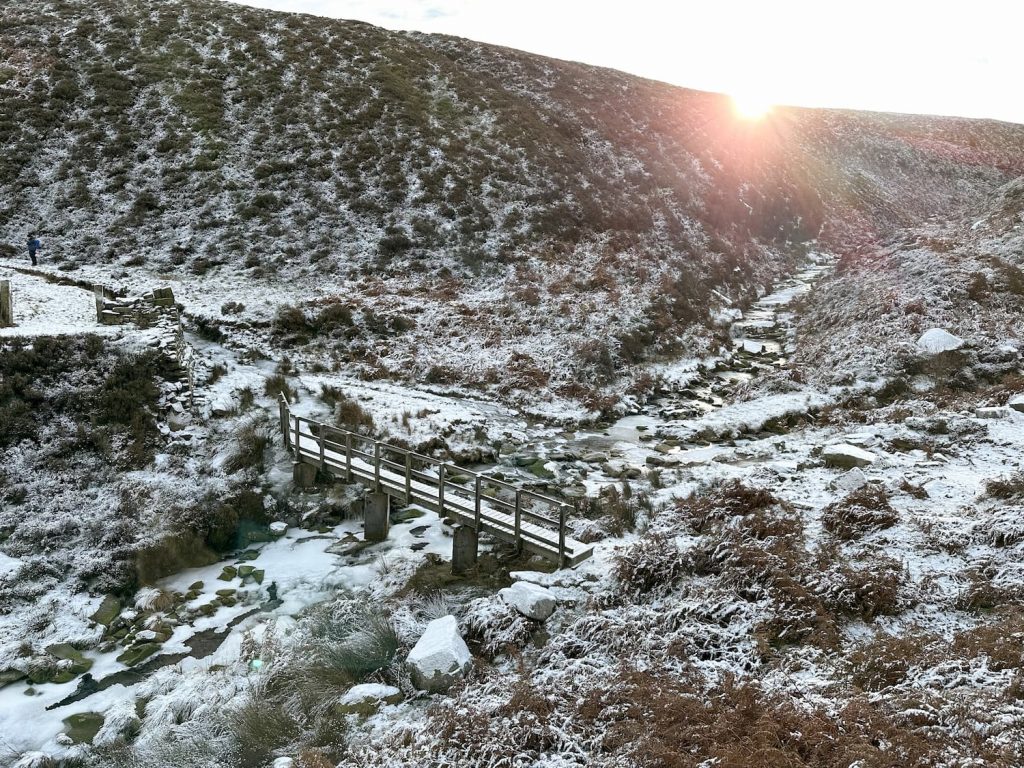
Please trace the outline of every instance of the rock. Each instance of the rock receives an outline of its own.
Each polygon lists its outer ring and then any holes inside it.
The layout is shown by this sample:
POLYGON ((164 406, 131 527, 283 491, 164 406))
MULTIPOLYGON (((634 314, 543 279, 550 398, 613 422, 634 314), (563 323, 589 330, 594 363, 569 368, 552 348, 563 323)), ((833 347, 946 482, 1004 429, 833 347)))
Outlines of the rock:
POLYGON ((545 588, 529 582, 520 581, 513 583, 510 587, 499 590, 499 595, 506 603, 528 618, 539 621, 543 621, 550 617, 556 608, 557 601, 552 592, 545 588))
POLYGON ((403 697, 401 691, 396 687, 378 684, 361 684, 353 687, 339 698, 333 708, 335 713, 341 715, 354 714, 368 716, 376 713, 383 704, 396 704, 402 701, 403 697))
POLYGON ((72 715, 64 719, 65 731, 73 743, 91 743, 104 723, 104 716, 98 713, 86 712, 72 715))
POLYGON ((835 489, 847 494, 853 493, 868 483, 868 479, 860 468, 855 467, 842 475, 832 484, 835 489))
POLYGON ((460 679, 470 667, 471 657, 468 647, 459 633, 457 622, 454 616, 448 615, 430 622, 425 631, 407 657, 413 683, 418 689, 430 692, 444 692, 460 679))
POLYGON ((279 521, 270 523, 269 528, 271 535, 275 537, 279 537, 284 535, 288 529, 287 523, 279 521))
POLYGON ((26 673, 16 669, 9 668, 0 670, 0 688, 23 679, 26 677, 26 673))
POLYGON ((188 588, 189 592, 193 592, 200 591, 204 588, 204 582, 200 580, 193 583, 188 588))
POLYGON ((975 409, 975 417, 982 419, 1003 419, 1008 418, 1012 415, 1013 411, 1010 407, 1004 406, 996 407, 979 407, 975 409))
POLYGON ((93 665, 93 660, 85 658, 80 651, 72 646, 68 643, 59 643, 47 647, 47 653, 61 660, 70 663, 62 668, 62 671, 75 676, 89 671, 93 665))
POLYGON ((964 340, 942 329, 933 328, 924 332, 917 341, 916 345, 919 351, 930 355, 934 355, 957 350, 965 344, 964 340))
POLYGON ((279 757, 274 760, 271 768, 295 768, 295 762, 293 758, 289 757, 279 757))
POLYGON ((129 667, 137 665, 155 653, 160 649, 160 645, 156 643, 143 642, 132 646, 117 657, 117 661, 122 663, 129 667))
POLYGON ((555 476, 553 472, 546 467, 546 460, 542 459, 538 459, 528 467, 528 471, 537 477, 543 479, 553 479, 555 476))
POLYGON ((238 572, 235 566, 228 565, 223 568, 221 573, 218 577, 218 580, 227 581, 231 581, 236 577, 238 572))
POLYGON ((262 569, 256 569, 251 574, 252 578, 256 584, 262 584, 265 576, 265 571, 262 569))
POLYGON ((582 461, 589 464, 603 464, 609 460, 609 455, 606 453, 593 452, 584 454, 581 458, 582 461))
POLYGON ((97 611, 90 617, 92 621, 105 626, 109 626, 119 614, 121 610, 121 603, 114 595, 107 595, 103 599, 97 611))
POLYGON ((852 445, 845 443, 841 443, 824 448, 822 455, 827 466, 845 469, 869 466, 875 462, 877 458, 874 454, 852 445))
POLYGON ((237 570, 237 574, 240 578, 244 579, 248 577, 252 574, 255 569, 255 567, 251 565, 240 565, 237 570))
POLYGON ((1013 396, 1007 403, 1008 407, 1018 412, 1024 413, 1024 394, 1013 396))

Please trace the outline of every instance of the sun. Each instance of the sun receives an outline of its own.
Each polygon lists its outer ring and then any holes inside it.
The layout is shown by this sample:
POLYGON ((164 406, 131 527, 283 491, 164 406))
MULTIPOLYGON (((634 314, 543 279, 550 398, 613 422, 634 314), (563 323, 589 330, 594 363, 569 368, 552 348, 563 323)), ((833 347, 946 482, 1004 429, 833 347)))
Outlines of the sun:
POLYGON ((740 117, 747 120, 759 120, 768 114, 771 110, 773 105, 764 98, 749 94, 733 94, 731 97, 734 111, 740 117))

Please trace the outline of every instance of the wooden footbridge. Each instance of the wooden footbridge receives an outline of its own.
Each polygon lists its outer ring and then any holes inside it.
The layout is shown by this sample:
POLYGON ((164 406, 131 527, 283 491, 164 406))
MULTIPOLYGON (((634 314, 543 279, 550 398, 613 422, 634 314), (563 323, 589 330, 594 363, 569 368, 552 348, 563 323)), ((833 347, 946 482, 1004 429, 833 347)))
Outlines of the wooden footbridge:
POLYGON ((431 457, 291 413, 283 394, 279 400, 281 429, 285 446, 294 456, 294 476, 297 483, 306 486, 313 484, 317 471, 326 472, 349 483, 358 482, 368 488, 364 512, 367 539, 382 540, 387 534, 390 500, 426 508, 456 522, 452 561, 454 571, 465 570, 475 564, 479 534, 483 533, 553 561, 561 567, 572 567, 593 555, 593 548, 567 536, 567 519, 573 507, 563 501, 528 490, 520 484, 508 482, 431 457))

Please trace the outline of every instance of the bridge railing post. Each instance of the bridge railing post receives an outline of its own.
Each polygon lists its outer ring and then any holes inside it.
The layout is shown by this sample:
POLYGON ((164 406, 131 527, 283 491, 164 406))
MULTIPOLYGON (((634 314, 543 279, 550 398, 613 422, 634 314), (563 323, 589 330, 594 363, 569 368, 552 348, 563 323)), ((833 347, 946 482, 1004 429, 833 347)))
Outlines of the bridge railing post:
POLYGON ((412 454, 407 451, 405 455, 405 501, 407 505, 412 504, 412 454))
POLYGON ((352 461, 352 436, 351 432, 346 432, 345 456, 346 462, 346 482, 350 484, 353 482, 352 461))
POLYGON ((282 394, 279 398, 279 425, 282 433, 283 441, 283 447, 290 450, 291 444, 289 430, 289 423, 288 404, 282 394))
POLYGON ((321 472, 323 471, 325 466, 325 435, 326 425, 321 424, 318 433, 319 460, 321 472))
POLYGON ((474 494, 474 525, 477 533, 481 533, 481 478, 479 474, 475 475, 474 494))
POLYGON ((301 458, 301 444, 300 421, 300 417, 296 415, 292 415, 294 430, 294 454, 296 459, 301 458))
POLYGON ((522 501, 521 496, 521 490, 517 488, 515 492, 514 523, 514 543, 517 549, 520 549, 522 545, 521 526, 522 501))
POLYGON ((381 446, 379 441, 374 441, 374 488, 375 492, 380 492, 381 488, 380 476, 381 446))
POLYGON ((444 515, 445 493, 445 484, 446 466, 444 462, 440 462, 438 470, 438 476, 439 480, 438 489, 439 513, 443 518, 444 515))
POLYGON ((566 567, 565 545, 566 533, 566 514, 568 505, 563 503, 559 505, 559 525, 558 548, 558 556, 559 568, 566 567))

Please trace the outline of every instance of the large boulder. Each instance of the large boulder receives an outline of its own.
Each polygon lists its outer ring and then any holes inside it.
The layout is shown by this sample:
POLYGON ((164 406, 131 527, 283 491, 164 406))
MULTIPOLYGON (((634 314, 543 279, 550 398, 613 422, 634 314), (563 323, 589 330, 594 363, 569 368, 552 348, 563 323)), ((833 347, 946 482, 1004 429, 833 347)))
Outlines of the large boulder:
POLYGON ((824 448, 822 456, 827 466, 845 469, 870 466, 876 461, 877 457, 872 453, 847 443, 841 443, 824 448))
POLYGON ((965 343, 963 339, 939 328, 933 328, 924 332, 917 341, 917 347, 920 352, 930 355, 936 355, 960 349, 965 343))
POLYGON ((454 616, 448 615, 430 622, 425 631, 409 654, 407 659, 413 684, 419 689, 431 692, 444 692, 464 676, 471 663, 471 654, 465 642, 459 633, 457 622, 454 616))
POLYGON ((539 621, 543 621, 550 617, 556 608, 557 601, 552 592, 545 588, 529 582, 520 581, 507 588, 499 590, 499 595, 503 601, 528 618, 539 621))
POLYGON ((1024 413, 1024 394, 1013 396, 1008 402, 1008 406, 1012 409, 1019 412, 1024 413))

